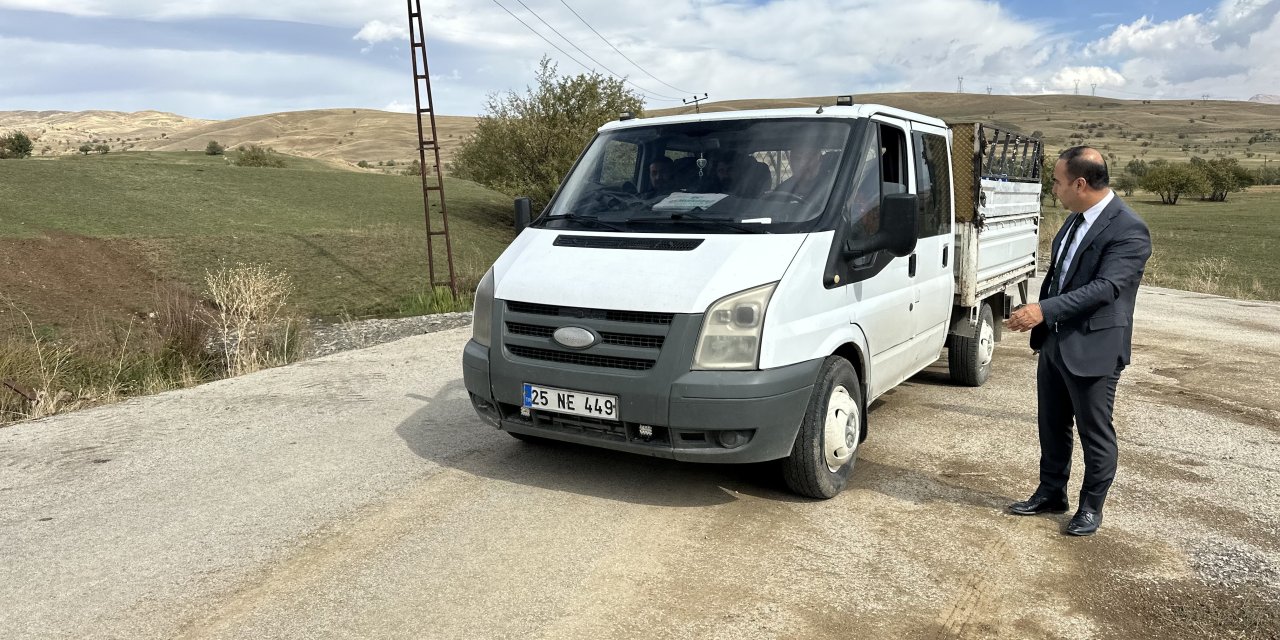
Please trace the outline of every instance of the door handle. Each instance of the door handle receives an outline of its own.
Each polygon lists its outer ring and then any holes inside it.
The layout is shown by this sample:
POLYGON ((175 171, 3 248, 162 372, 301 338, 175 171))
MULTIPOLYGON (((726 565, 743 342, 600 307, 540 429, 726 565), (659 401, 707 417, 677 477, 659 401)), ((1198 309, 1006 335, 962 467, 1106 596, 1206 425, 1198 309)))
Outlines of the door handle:
POLYGON ((909 256, 909 277, 915 278, 917 271, 918 255, 914 253, 909 256))
POLYGON ((944 245, 942 253, 942 265, 944 268, 948 266, 949 254, 949 245, 944 245))

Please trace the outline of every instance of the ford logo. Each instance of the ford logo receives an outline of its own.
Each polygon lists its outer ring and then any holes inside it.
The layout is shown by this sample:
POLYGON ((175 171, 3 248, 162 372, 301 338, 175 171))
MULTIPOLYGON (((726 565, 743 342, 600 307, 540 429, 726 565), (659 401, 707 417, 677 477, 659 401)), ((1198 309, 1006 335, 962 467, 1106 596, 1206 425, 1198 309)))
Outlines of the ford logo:
POLYGON ((585 349, 595 344, 599 338, 591 331, 584 328, 573 326, 568 326, 557 329, 553 334, 553 339, 559 344, 568 348, 575 349, 585 349))

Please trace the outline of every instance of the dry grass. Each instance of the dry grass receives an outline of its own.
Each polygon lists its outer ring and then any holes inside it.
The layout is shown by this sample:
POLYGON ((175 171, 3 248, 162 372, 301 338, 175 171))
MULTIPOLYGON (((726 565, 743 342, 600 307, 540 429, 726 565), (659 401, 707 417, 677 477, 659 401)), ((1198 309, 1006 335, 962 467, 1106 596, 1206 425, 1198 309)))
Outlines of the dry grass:
POLYGON ((0 341, 0 424, 50 415, 197 384, 292 362, 301 355, 305 333, 302 321, 286 312, 291 286, 289 276, 257 265, 238 265, 211 272, 207 278, 214 309, 174 291, 163 295, 158 311, 123 321, 98 317, 66 331, 38 325, 11 301, 0 297, 0 301, 26 320, 26 330, 0 341))
POLYGON ((282 365, 296 360, 301 350, 301 329, 304 324, 301 320, 284 312, 292 287, 288 274, 271 270, 262 265, 241 264, 206 272, 206 286, 216 310, 212 315, 225 370, 231 376, 241 375, 269 367, 282 365))
POLYGON ((171 296, 169 305, 146 319, 131 318, 127 323, 110 322, 98 317, 70 337, 63 337, 30 321, 29 316, 11 301, 5 300, 7 306, 26 320, 26 331, 8 336, 0 346, 0 424, 18 420, 40 418, 85 407, 115 402, 131 396, 149 394, 175 388, 191 386, 215 377, 207 353, 193 345, 209 332, 207 326, 178 318, 195 316, 192 307, 181 307, 177 296, 171 296))

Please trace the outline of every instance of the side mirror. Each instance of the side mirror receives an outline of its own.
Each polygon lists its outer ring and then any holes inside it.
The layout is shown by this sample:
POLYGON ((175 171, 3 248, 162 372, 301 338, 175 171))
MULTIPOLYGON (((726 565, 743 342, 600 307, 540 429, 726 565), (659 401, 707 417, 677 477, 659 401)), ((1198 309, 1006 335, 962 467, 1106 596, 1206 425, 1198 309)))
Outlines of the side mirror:
POLYGON ((884 248, 896 257, 906 257, 915 251, 917 242, 918 220, 918 197, 914 194, 893 194, 883 197, 881 213, 881 233, 884 237, 884 248))
POLYGON ((528 197, 519 197, 514 200, 515 218, 514 227, 517 234, 527 227, 531 221, 531 199, 528 197))
POLYGON ((879 214, 878 228, 873 234, 850 238, 845 241, 844 252, 846 258, 860 257, 877 251, 886 250, 895 257, 905 257, 914 252, 917 241, 918 196, 914 194, 891 194, 883 197, 879 214))

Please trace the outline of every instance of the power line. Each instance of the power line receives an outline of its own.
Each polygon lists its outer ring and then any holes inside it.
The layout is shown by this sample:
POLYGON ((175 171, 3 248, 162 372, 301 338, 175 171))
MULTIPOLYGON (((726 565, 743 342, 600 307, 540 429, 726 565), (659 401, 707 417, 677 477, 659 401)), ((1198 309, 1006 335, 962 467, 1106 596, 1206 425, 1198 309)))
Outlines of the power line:
POLYGON ((694 93, 689 91, 675 87, 657 77, 634 61, 621 51, 595 29, 575 10, 563 0, 559 0, 567 8, 585 25, 616 52, 630 63, 656 81, 678 92, 685 93, 694 93))
POLYGON ((526 5, 523 0, 516 0, 520 5, 557 35, 579 52, 613 76, 634 87, 644 93, 651 94, 658 97, 673 101, 679 100, 679 99, 646 89, 629 80, 625 77, 613 71, 590 55, 568 38, 562 34, 539 15, 526 5))

